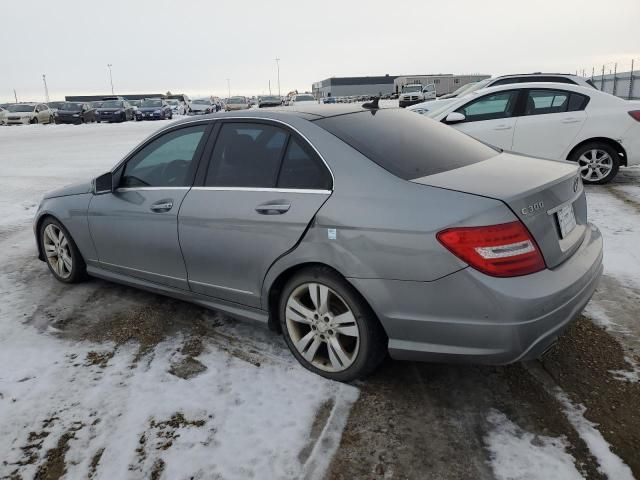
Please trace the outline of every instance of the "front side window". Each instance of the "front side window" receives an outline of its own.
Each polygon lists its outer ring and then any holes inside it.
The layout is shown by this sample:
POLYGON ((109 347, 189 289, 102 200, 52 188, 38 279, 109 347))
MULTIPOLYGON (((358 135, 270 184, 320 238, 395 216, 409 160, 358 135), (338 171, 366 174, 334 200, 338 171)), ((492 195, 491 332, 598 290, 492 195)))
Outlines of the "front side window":
POLYGON ((277 127, 265 124, 237 123, 225 123, 220 130, 212 156, 205 182, 205 186, 273 188, 276 184, 279 167, 288 136, 287 132, 277 127))
POLYGON ((203 137, 206 128, 205 124, 181 129, 167 133, 148 144, 131 159, 125 165, 119 187, 131 188, 136 187, 181 187, 189 185, 194 167, 194 159, 196 151, 203 137))
POLYGON ((506 91, 484 96, 465 105, 456 110, 456 111, 465 115, 467 121, 478 121, 499 119, 512 117, 514 112, 518 95, 518 91, 506 91))

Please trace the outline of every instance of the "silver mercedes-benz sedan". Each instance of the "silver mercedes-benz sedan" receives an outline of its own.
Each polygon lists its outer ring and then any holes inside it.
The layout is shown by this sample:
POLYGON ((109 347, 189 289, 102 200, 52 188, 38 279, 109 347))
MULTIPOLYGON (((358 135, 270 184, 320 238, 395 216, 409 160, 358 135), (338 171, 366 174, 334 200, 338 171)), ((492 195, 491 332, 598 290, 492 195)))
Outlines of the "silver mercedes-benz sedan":
POLYGON ((292 353, 307 369, 334 380, 349 381, 370 374, 389 352, 392 358, 501 364, 539 357, 590 300, 602 272, 602 238, 598 229, 587 222, 586 199, 576 165, 567 162, 547 161, 501 152, 437 122, 403 110, 347 105, 307 105, 298 107, 217 114, 175 122, 153 134, 106 173, 89 182, 48 193, 40 204, 34 224, 39 254, 59 281, 73 284, 90 275, 194 302, 235 316, 261 321, 283 334, 292 353))

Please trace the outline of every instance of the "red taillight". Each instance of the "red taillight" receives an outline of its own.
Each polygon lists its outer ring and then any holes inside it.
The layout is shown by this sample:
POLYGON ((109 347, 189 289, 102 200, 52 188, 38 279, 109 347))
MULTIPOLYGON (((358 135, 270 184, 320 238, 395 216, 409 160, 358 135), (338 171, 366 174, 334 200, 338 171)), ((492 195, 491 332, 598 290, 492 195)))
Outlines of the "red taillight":
POLYGON ((474 268, 488 275, 499 277, 514 277, 534 273, 544 269, 545 265, 542 255, 536 243, 524 225, 519 221, 509 223, 479 227, 466 227, 445 229, 437 234, 437 238, 445 247, 462 260, 474 268))
POLYGON ((633 110, 635 111, 630 111, 628 112, 631 117, 640 122, 640 110, 633 110))

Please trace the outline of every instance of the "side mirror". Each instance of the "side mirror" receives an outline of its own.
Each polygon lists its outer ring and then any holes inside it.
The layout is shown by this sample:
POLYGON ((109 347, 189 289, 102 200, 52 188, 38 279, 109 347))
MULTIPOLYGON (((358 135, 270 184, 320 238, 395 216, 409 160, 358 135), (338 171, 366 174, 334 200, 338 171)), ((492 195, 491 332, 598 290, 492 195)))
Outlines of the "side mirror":
POLYGON ((110 171, 104 174, 97 177, 93 180, 93 193, 97 195, 102 194, 109 193, 113 193, 113 175, 110 171))
POLYGON ((465 115, 461 113, 457 112, 450 112, 445 119, 445 123, 449 124, 458 123, 465 121, 466 119, 465 115))

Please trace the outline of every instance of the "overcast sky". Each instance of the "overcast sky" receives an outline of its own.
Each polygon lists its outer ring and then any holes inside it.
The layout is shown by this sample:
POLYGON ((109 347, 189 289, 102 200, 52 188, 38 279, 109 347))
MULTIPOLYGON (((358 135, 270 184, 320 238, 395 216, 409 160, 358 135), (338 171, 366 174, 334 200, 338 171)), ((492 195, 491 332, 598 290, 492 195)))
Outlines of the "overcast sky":
POLYGON ((227 95, 227 78, 231 78, 231 94, 265 94, 271 81, 272 92, 277 93, 276 57, 280 58, 281 92, 310 90, 312 82, 333 76, 394 74, 463 73, 501 74, 538 71, 589 72, 607 62, 607 71, 620 61, 618 71, 627 71, 632 57, 640 69, 640 0, 524 0, 354 1, 348 0, 300 1, 114 0, 99 2, 80 0, 24 0, 3 2, 0 26, 0 101, 12 101, 14 87, 20 100, 44 100, 42 74, 46 74, 51 100, 63 99, 64 95, 110 93, 108 63, 112 63, 115 94, 140 93, 174 93, 227 95))

